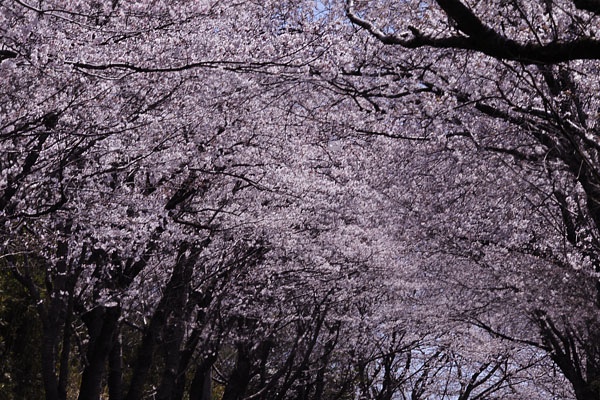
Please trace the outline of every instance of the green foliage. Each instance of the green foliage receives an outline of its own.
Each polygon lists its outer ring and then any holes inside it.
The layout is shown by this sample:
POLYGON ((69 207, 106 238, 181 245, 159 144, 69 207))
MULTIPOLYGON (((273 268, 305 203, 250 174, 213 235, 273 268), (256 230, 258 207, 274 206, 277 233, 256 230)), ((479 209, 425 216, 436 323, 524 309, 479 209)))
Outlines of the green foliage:
POLYGON ((37 316, 35 305, 21 284, 15 280, 10 271, 5 264, 0 264, 0 400, 19 399, 33 400, 38 399, 43 399, 44 395, 41 377, 41 359, 39 350, 41 338, 41 324, 37 316))
POLYGON ((225 386, 223 384, 217 383, 213 383, 212 390, 211 398, 217 400, 223 399, 222 398, 225 390, 225 386))

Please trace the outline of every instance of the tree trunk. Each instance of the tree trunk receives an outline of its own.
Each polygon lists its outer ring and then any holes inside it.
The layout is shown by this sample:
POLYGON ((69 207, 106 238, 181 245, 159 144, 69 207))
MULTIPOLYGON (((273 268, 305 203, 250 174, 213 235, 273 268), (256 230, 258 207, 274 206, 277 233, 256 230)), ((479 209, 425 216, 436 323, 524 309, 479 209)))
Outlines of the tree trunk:
MULTIPOLYGON (((170 279, 166 286, 163 296, 159 302, 148 326, 145 330, 141 344, 138 350, 136 363, 126 400, 139 400, 142 398, 143 390, 152 361, 156 339, 165 326, 170 315, 174 312, 178 313, 183 306, 181 301, 185 302, 187 291, 186 285, 188 284, 194 260, 194 257, 186 258, 184 254, 188 248, 187 245, 182 245, 179 251, 179 255, 170 279)), ((177 363, 174 368, 177 372, 177 363)))
POLYGON ((118 324, 118 320, 121 311, 119 307, 107 307, 99 306, 84 316, 84 321, 88 327, 90 335, 90 341, 87 352, 87 365, 83 371, 78 400, 99 400, 102 389, 102 379, 109 353, 111 349, 118 324))
POLYGON ((109 400, 121 400, 123 397, 123 372, 122 349, 121 339, 119 329, 116 329, 113 344, 109 356, 109 369, 108 380, 109 400))
POLYGON ((56 347, 58 332, 56 325, 45 320, 43 324, 42 355, 42 376, 45 390, 46 400, 61 400, 58 393, 58 382, 56 374, 56 347))
POLYGON ((180 321, 176 321, 166 328, 167 331, 165 339, 164 350, 165 364, 162 379, 158 391, 157 400, 172 400, 176 393, 176 383, 179 371, 179 363, 181 354, 180 349, 184 334, 184 324, 180 321))
POLYGON ((212 380, 211 371, 215 358, 211 356, 211 359, 205 361, 197 367, 194 377, 190 387, 189 396, 189 400, 211 400, 212 394, 212 380))
POLYGON ((247 344, 240 344, 238 347, 238 353, 235 366, 229 378, 222 400, 238 400, 242 398, 246 391, 251 377, 250 373, 251 371, 251 365, 250 352, 247 344))

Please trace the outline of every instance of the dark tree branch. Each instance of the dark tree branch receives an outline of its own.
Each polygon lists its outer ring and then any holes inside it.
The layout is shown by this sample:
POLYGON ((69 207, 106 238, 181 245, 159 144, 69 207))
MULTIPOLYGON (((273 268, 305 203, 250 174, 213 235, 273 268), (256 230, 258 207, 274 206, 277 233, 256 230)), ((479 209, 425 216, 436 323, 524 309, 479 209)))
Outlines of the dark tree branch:
POLYGON ((407 27, 413 33, 397 35, 384 33, 372 23, 358 16, 353 7, 353 0, 347 0, 346 13, 351 22, 363 28, 384 44, 397 45, 408 48, 430 47, 446 49, 452 49, 473 50, 500 59, 517 61, 527 64, 552 64, 581 59, 600 59, 600 41, 585 37, 562 42, 553 42, 542 44, 535 42, 522 43, 506 37, 487 26, 469 9, 458 0, 437 0, 438 4, 457 25, 459 30, 468 36, 449 36, 440 38, 425 35, 414 27, 407 27))
POLYGON ((4 61, 5 59, 16 58, 18 54, 15 52, 8 50, 0 50, 0 62, 4 61))
POLYGON ((573 0, 573 4, 574 4, 576 8, 587 11, 589 11, 597 15, 600 15, 600 1, 598 0, 573 0))
POLYGON ((221 68, 227 70, 245 72, 257 72, 267 67, 298 68, 303 66, 303 64, 283 63, 270 61, 258 62, 218 60, 200 61, 176 66, 158 67, 149 66, 145 67, 137 65, 126 63, 93 64, 84 62, 66 62, 75 68, 82 70, 98 71, 117 70, 123 70, 138 73, 166 73, 186 71, 200 68, 213 69, 217 69, 221 68))

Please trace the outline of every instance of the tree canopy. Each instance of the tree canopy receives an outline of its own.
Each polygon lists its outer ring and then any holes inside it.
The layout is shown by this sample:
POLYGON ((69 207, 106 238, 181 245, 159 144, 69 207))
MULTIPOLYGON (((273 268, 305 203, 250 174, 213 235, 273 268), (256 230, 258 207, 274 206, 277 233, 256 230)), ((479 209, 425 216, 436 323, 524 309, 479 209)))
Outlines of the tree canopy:
POLYGON ((359 0, 169 1, 0 1, 0 356, 0 391, 13 398, 138 400, 279 399, 600 399, 600 28, 600 3, 594 0, 426 1, 359 0))

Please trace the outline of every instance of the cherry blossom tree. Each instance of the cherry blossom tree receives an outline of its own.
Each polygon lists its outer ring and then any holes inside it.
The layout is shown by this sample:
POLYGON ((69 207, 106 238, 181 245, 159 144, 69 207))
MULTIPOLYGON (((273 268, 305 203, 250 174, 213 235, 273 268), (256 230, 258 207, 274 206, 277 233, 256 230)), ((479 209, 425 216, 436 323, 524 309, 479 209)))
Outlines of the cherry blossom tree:
MULTIPOLYGON (((337 137, 335 101, 311 90, 309 62, 322 56, 319 30, 302 36, 286 31, 286 18, 278 3, 246 7, 208 2, 190 5, 81 3, 31 5, 21 1, 2 4, 3 32, 2 75, 7 84, 2 101, 2 263, 27 290, 43 325, 40 343, 42 378, 47 399, 98 398, 105 389, 111 399, 168 398, 208 398, 212 371, 219 371, 225 398, 240 398, 245 395, 285 397, 287 393, 306 392, 314 381, 323 393, 327 368, 345 313, 369 288, 364 279, 374 282, 371 266, 391 259, 375 211, 381 203, 365 178, 359 178, 362 157, 345 161, 341 154, 361 152, 361 143, 337 137), (221 358, 229 352, 237 361, 227 369, 221 358), (73 379, 73 362, 82 378, 73 379)), ((294 12, 312 14, 312 7, 294 12)))
MULTIPOLYGON (((410 73, 427 93, 412 91, 411 100, 419 103, 420 113, 408 109, 407 100, 401 104, 370 98, 387 114, 406 115, 406 124, 432 141, 441 142, 439 153, 428 160, 430 175, 416 183, 422 191, 429 183, 444 194, 424 199, 423 218, 430 220, 427 244, 418 245, 431 272, 451 283, 443 289, 455 303, 451 312, 497 336, 532 345, 547 352, 573 386, 577 399, 598 398, 598 311, 600 294, 597 237, 597 127, 598 91, 595 86, 598 6, 593 2, 564 1, 483 3, 456 1, 409 2, 347 2, 341 6, 350 21, 385 47, 385 62, 378 67, 382 73, 419 61, 420 74, 410 73), (450 272, 443 264, 455 266, 450 272), (476 282, 467 280, 475 274, 476 282)), ((390 124, 385 132, 393 132, 390 124)))
POLYGON ((223 399, 394 398, 598 398, 598 324, 597 187, 595 122, 597 112, 596 51, 594 2, 501 2, 495 3, 358 1, 164 2, 0 1, 0 74, 4 86, 0 96, 0 265, 25 289, 41 323, 41 372, 46 399, 143 399, 209 399, 213 390, 223 399), (569 380, 573 393, 561 387, 569 380))

